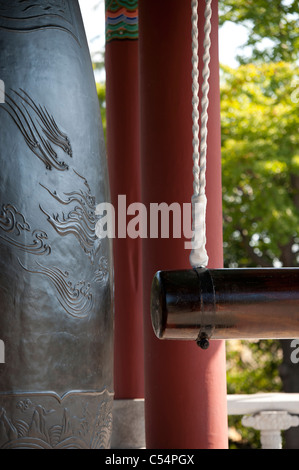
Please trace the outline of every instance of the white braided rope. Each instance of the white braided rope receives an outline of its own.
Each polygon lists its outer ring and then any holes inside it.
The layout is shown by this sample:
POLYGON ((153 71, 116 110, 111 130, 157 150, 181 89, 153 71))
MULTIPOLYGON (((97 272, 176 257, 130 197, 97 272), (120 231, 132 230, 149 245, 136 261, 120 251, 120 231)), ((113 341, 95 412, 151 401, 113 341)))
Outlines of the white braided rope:
POLYGON ((199 112, 198 108, 199 104, 199 84, 198 79, 199 75, 198 66, 199 62, 198 53, 198 0, 192 0, 191 4, 192 6, 192 14, 191 18, 192 26, 192 31, 191 35, 192 39, 192 116, 193 124, 192 128, 193 134, 193 174, 194 178, 193 185, 193 189, 194 195, 199 194, 199 172, 200 174, 199 164, 199 112))
POLYGON ((192 209, 193 229, 192 250, 190 256, 190 262, 192 267, 206 267, 208 263, 208 257, 205 246, 206 244, 206 208, 207 202, 205 194, 206 181, 207 132, 209 99, 210 55, 210 48, 211 44, 210 35, 211 32, 212 0, 206 0, 205 14, 203 68, 202 73, 203 81, 202 85, 201 118, 200 141, 199 143, 199 113, 198 109, 199 103, 198 65, 199 61, 198 56, 198 0, 191 0, 192 12, 191 23, 192 21, 192 117, 193 123, 192 127, 193 133, 193 175, 194 179, 193 184, 192 209))

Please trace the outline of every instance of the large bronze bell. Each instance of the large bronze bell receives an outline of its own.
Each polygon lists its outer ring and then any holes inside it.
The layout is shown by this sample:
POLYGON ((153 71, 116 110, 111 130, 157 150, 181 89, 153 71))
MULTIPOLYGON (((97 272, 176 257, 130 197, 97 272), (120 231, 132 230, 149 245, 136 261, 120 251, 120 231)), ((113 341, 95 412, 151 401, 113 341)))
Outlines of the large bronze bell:
POLYGON ((49 448, 109 448, 112 422, 113 384, 113 285, 111 246, 109 239, 99 240, 95 232, 96 219, 95 210, 97 203, 109 201, 109 191, 105 148, 93 71, 79 7, 76 0, 42 0, 36 1, 0 0, 0 78, 5 86, 5 101, 0 106, 0 338, 5 347, 5 363, 0 365, 0 448, 49 448))

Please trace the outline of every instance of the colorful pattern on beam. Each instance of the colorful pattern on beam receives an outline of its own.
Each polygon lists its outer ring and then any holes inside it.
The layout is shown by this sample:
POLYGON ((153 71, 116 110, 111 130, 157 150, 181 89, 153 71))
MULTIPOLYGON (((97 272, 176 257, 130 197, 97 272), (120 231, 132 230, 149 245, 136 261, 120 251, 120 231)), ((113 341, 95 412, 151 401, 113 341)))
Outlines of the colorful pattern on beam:
POLYGON ((106 0, 105 4, 106 8, 106 43, 116 39, 131 39, 135 40, 138 39, 138 0, 106 0))

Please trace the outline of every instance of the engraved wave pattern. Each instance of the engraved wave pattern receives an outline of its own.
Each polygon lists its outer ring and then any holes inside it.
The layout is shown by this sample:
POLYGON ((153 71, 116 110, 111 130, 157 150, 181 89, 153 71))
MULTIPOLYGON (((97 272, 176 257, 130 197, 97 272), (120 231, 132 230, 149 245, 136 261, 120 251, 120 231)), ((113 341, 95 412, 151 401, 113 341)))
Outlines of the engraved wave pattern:
POLYGON ((49 279, 54 287, 57 294, 57 299, 65 311, 70 315, 76 318, 85 318, 91 311, 93 307, 93 298, 90 283, 84 281, 80 281, 75 283, 69 280, 69 272, 63 271, 56 267, 46 267, 36 262, 37 268, 33 268, 29 269, 22 265, 19 259, 20 266, 29 273, 43 275, 49 279))
POLYGON ((2 205, 2 209, 0 213, 0 228, 4 234, 0 232, 0 238, 4 241, 17 248, 30 254, 38 255, 51 254, 51 247, 45 242, 48 238, 47 234, 44 231, 36 230, 31 231, 30 225, 26 221, 23 215, 11 204, 2 205), (25 232, 30 232, 32 237, 32 243, 27 244, 22 241, 17 239, 25 232))
POLYGON ((108 282, 109 274, 109 264, 107 258, 104 256, 102 256, 99 261, 99 266, 95 273, 94 281, 101 284, 106 284, 107 280, 108 282))
POLYGON ((52 191, 41 184, 42 187, 57 201, 61 204, 67 206, 74 204, 73 209, 66 214, 51 214, 42 207, 40 206, 41 211, 46 215, 49 222, 58 234, 62 236, 72 235, 75 236, 84 252, 89 256, 91 262, 94 263, 96 255, 101 245, 100 239, 96 236, 95 228, 97 219, 95 213, 95 198, 91 195, 91 191, 86 179, 74 170, 74 171, 83 181, 88 191, 84 191, 80 189, 73 191, 64 193, 60 196, 56 191, 52 191))
POLYGON ((43 162, 48 170, 54 168, 61 171, 69 170, 68 164, 59 160, 57 152, 60 148, 67 156, 72 157, 72 149, 69 139, 65 133, 60 129, 55 120, 49 113, 46 108, 36 104, 30 96, 25 91, 21 89, 22 94, 12 89, 15 98, 7 94, 3 108, 10 116, 20 131, 29 149, 35 154, 37 158, 43 162), (54 145, 59 148, 56 151, 54 145))
MULTIPOLYGON (((66 13, 66 5, 65 0, 60 0, 60 4, 61 5, 57 6, 57 0, 49 0, 43 4, 34 2, 31 0, 10 0, 8 3, 7 0, 0 0, 0 11, 7 12, 12 11, 19 11, 20 13, 34 15, 34 17, 37 15, 55 15, 60 16, 66 13)), ((23 17, 16 19, 28 19, 28 15, 23 17)))
POLYGON ((57 29, 69 34, 80 45, 79 39, 76 34, 70 9, 69 2, 65 0, 61 0, 58 4, 57 0, 50 0, 42 2, 35 2, 31 0, 0 0, 0 29, 9 31, 20 32, 26 32, 28 33, 47 28, 52 29, 57 29))

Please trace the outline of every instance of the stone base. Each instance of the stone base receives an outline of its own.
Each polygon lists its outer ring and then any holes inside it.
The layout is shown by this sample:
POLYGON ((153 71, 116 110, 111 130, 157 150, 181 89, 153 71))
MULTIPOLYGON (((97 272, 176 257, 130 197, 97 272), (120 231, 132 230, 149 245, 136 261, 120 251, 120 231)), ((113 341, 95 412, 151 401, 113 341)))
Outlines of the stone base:
POLYGON ((145 448, 145 430, 144 407, 144 399, 129 399, 127 400, 114 400, 113 407, 113 426, 111 444, 111 449, 140 449, 145 448))

